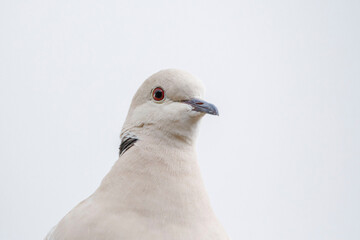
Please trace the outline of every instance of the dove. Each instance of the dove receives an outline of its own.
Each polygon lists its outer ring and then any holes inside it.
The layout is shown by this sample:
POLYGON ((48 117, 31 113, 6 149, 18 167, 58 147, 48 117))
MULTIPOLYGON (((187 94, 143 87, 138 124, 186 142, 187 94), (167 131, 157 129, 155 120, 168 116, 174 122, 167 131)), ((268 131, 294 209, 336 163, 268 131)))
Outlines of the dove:
POLYGON ((144 81, 134 96, 121 132, 120 156, 94 193, 71 210, 46 236, 45 240, 181 240, 222 240, 229 239, 224 229, 213 212, 201 175, 197 159, 195 143, 200 121, 205 114, 219 115, 217 108, 212 104, 203 100, 204 90, 203 84, 199 79, 184 71, 175 69, 165 69, 154 74, 144 81))

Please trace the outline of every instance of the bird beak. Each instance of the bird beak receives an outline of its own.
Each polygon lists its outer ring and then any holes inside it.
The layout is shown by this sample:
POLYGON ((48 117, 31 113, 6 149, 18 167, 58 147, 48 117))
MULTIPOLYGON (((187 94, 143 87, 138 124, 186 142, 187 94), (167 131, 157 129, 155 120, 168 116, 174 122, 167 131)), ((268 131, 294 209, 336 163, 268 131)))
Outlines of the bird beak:
POLYGON ((218 116, 219 114, 218 110, 215 105, 212 104, 200 99, 192 98, 194 99, 186 100, 182 101, 182 102, 190 105, 191 107, 192 105, 192 111, 202 112, 205 113, 218 116))

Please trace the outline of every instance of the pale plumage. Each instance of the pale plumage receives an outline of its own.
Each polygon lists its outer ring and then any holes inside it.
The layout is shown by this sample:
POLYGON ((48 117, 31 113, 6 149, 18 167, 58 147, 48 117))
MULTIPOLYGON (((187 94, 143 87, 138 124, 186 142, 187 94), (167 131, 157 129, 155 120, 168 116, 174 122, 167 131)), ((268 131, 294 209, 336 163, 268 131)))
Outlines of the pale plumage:
POLYGON ((194 141, 196 137, 199 121, 205 113, 218 114, 216 107, 202 100, 203 94, 203 87, 200 81, 184 71, 170 69, 158 72, 147 79, 138 90, 133 99, 121 134, 122 140, 119 159, 105 177, 97 190, 88 198, 80 203, 63 218, 48 235, 45 239, 58 240, 90 240, 94 239, 113 240, 224 240, 228 238, 225 232, 212 211, 207 194, 204 187, 196 158, 195 146, 194 141))

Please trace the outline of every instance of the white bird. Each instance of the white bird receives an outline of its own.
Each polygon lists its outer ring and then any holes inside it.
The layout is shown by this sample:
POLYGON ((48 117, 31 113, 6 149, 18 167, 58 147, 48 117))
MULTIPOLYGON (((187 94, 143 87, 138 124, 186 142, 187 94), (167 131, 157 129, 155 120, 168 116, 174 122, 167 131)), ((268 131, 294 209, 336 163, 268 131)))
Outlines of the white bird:
POLYGON ((121 133, 120 155, 118 160, 93 194, 70 211, 48 234, 45 239, 50 240, 181 240, 222 240, 229 239, 223 228, 217 219, 211 207, 201 176, 196 156, 195 143, 199 121, 206 113, 218 116, 218 110, 214 105, 202 100, 204 89, 202 84, 199 80, 188 73, 180 70, 168 69, 156 73, 149 77, 140 87, 133 98, 128 114, 121 133))

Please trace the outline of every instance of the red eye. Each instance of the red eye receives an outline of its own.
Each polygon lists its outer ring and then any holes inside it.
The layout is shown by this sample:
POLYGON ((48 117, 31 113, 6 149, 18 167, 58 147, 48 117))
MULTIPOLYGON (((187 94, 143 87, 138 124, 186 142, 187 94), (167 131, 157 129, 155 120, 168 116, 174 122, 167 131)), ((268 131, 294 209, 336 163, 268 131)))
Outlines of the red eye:
POLYGON ((165 95, 165 93, 163 89, 159 87, 155 88, 152 92, 152 96, 155 101, 160 101, 164 99, 165 95))

